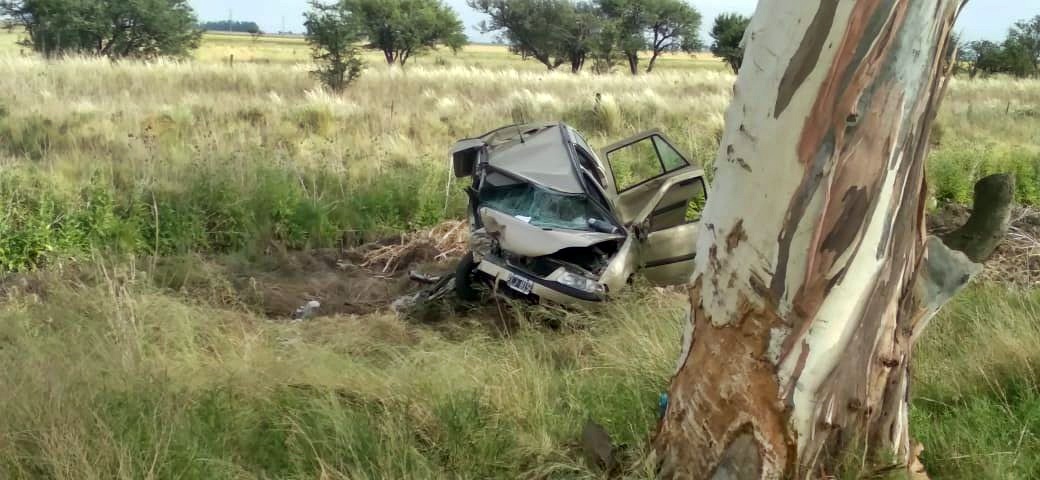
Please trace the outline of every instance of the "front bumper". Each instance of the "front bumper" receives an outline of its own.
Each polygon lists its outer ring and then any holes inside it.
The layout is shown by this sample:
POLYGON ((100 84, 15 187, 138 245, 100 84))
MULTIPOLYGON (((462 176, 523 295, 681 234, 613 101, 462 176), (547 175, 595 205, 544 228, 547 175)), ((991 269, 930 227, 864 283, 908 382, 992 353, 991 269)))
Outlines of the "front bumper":
POLYGON ((477 266, 476 270, 487 277, 495 291, 502 293, 515 293, 517 297, 524 297, 540 303, 544 301, 564 305, 572 305, 576 304, 595 305, 601 303, 607 298, 603 295, 581 290, 533 275, 515 267, 508 265, 489 257, 485 257, 477 266), (512 290, 506 283, 514 274, 523 276, 534 283, 530 296, 512 290))

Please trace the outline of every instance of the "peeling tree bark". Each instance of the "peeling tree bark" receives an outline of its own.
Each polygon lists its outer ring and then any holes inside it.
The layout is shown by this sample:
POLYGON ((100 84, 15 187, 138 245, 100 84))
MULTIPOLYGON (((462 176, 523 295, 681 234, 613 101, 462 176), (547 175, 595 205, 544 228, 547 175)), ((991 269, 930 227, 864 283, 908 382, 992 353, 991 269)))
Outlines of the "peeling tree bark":
POLYGON ((925 232, 925 164, 929 131, 948 81, 950 32, 963 3, 959 0, 761 0, 745 39, 747 47, 718 157, 712 195, 703 216, 696 270, 690 291, 691 311, 683 353, 669 393, 670 402, 653 443, 663 478, 818 478, 834 472, 841 462, 857 457, 867 465, 915 465, 916 455, 908 430, 909 370, 914 341, 931 318, 981 267, 925 232))

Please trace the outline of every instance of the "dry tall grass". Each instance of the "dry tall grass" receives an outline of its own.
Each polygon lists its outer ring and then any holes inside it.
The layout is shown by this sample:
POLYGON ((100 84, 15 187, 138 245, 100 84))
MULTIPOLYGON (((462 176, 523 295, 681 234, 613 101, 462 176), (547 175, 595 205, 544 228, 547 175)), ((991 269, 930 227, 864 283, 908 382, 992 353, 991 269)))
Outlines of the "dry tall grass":
MULTIPOLYGON (((140 64, 81 59, 50 62, 13 55, 0 57, 0 269, 46 267, 40 281, 6 280, 0 304, 0 478, 596 478, 572 447, 586 416, 602 422, 639 457, 678 347, 679 298, 641 290, 595 314, 533 313, 562 319, 563 331, 552 331, 521 314, 510 336, 480 324, 414 326, 388 314, 334 317, 294 326, 267 318, 238 301, 210 302, 202 289, 222 298, 228 278, 208 262, 186 264, 183 277, 210 277, 196 290, 169 287, 151 267, 138 271, 95 251, 149 255, 231 252, 257 262, 283 245, 301 248, 352 242, 375 230, 405 230, 459 214, 458 193, 445 205, 446 149, 453 141, 509 122, 561 118, 575 125, 600 146, 644 128, 660 127, 699 161, 711 163, 733 77, 715 70, 666 70, 642 77, 576 75, 510 68, 511 59, 490 58, 473 68, 452 57, 399 71, 375 65, 342 97, 323 93, 301 63, 222 63, 219 51, 207 62, 140 64), (91 266, 64 269, 70 255, 91 266)), ((928 447, 928 466, 944 478, 1040 478, 1040 398, 1036 383, 1037 295, 982 285, 946 311, 921 348, 914 426, 928 447)), ((1019 197, 1040 202, 1040 174, 1040 81, 992 80, 954 82, 935 133, 936 149, 931 168, 939 199, 965 200, 977 175, 1012 166, 1025 179, 1019 197)))

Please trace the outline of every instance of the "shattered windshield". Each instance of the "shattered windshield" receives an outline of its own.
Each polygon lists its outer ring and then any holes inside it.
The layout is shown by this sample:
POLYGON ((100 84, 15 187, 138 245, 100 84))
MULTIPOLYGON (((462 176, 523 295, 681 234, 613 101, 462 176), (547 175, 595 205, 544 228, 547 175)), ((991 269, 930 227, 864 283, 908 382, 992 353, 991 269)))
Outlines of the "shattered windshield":
POLYGON ((486 185, 481 189, 479 198, 482 205, 512 216, 539 228, 562 229, 591 231, 589 219, 602 220, 601 216, 586 195, 567 195, 554 192, 526 183, 513 183, 506 185, 486 185))

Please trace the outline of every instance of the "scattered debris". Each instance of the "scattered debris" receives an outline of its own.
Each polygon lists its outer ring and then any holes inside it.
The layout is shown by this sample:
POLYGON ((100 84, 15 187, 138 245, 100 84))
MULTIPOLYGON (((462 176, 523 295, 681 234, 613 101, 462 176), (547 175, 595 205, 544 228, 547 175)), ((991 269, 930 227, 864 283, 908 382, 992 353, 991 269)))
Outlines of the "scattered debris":
POLYGON ((405 315, 409 315, 431 302, 443 299, 454 291, 454 275, 445 275, 436 282, 429 286, 413 294, 403 296, 394 301, 390 306, 393 311, 405 315))
POLYGON ((1035 287, 1040 286, 1040 211, 1034 210, 1020 209, 1012 215, 1012 224, 1007 237, 997 250, 996 254, 987 262, 983 277, 989 281, 1009 283, 1024 287, 1035 287))
POLYGON ((465 221, 447 221, 427 230, 401 235, 397 242, 389 244, 384 243, 362 254, 362 268, 377 269, 385 274, 394 273, 420 262, 443 262, 451 258, 460 256, 466 251, 468 238, 468 228, 465 221))
POLYGON ((425 274, 412 270, 409 274, 409 278, 414 281, 419 283, 426 284, 434 284, 440 281, 442 277, 440 276, 425 274))
POLYGON ((291 318, 295 321, 304 321, 316 315, 321 307, 321 303, 317 301, 312 300, 301 306, 294 311, 291 318))

